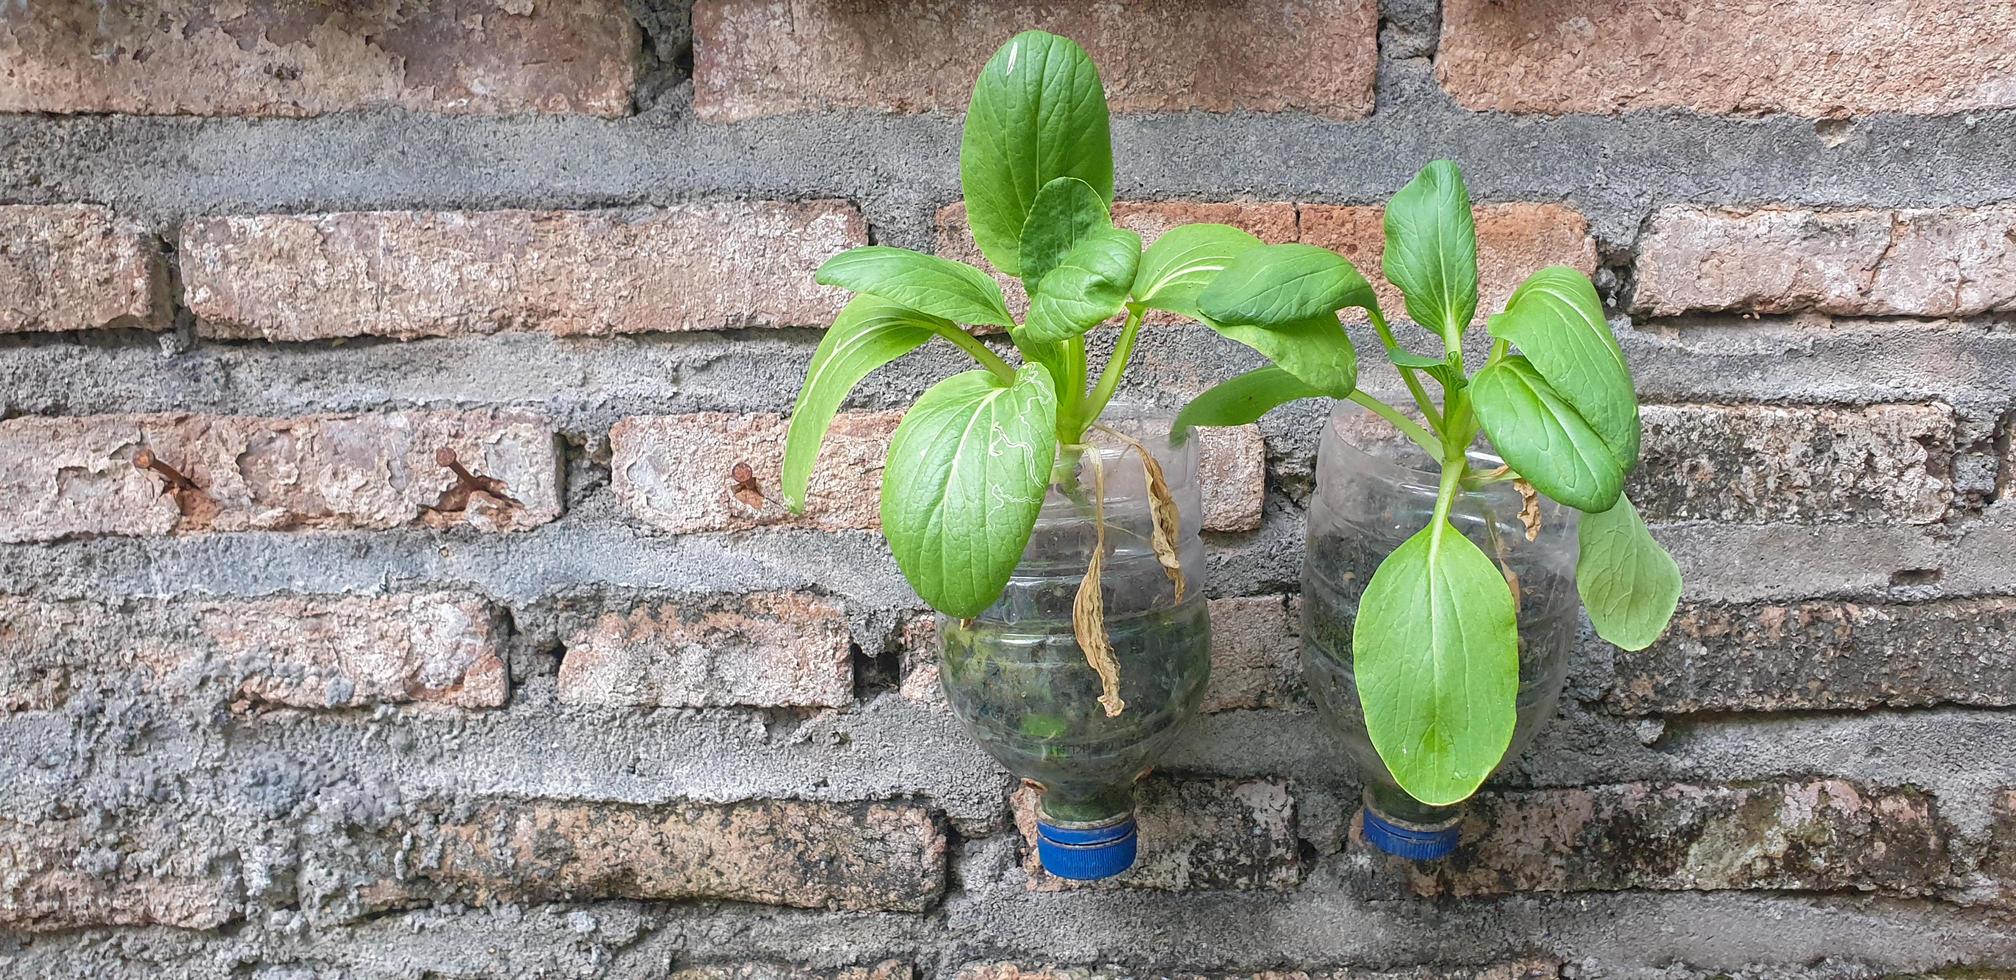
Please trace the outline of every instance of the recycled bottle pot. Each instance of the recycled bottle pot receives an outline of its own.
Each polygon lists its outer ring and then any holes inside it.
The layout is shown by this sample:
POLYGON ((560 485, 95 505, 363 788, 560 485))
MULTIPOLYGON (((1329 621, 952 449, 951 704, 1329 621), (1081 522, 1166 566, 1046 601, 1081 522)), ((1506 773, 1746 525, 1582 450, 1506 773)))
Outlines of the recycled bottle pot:
MULTIPOLYGON (((1364 789, 1364 833, 1368 842, 1392 855, 1421 860, 1443 857, 1458 845, 1463 806, 1427 806, 1401 788, 1370 742, 1353 670, 1352 633, 1360 596, 1383 559, 1432 519, 1441 469, 1428 455, 1368 410, 1340 401, 1324 429, 1318 454, 1316 491, 1309 511, 1303 583, 1303 662, 1308 686, 1322 713, 1341 735, 1347 762, 1356 770, 1364 789)), ((1517 602, 1519 675, 1516 728, 1502 766, 1517 757, 1556 713, 1578 627, 1576 509, 1537 497, 1538 532, 1530 541, 1520 515, 1526 500, 1509 481, 1461 493, 1454 502, 1449 521, 1508 574, 1517 602)), ((1471 452, 1472 472, 1489 472, 1503 462, 1487 453, 1471 452)))
POLYGON ((1196 439, 1171 444, 1166 420, 1131 419, 1107 423, 1145 446, 1158 462, 1181 519, 1175 541, 1182 578, 1181 592, 1154 550, 1150 490, 1139 450, 1107 433, 1090 432, 1084 450, 1061 449, 1046 498, 1023 557, 999 601, 973 620, 938 619, 942 683, 956 717, 979 744, 1013 773, 1039 789, 1037 854, 1047 872, 1063 878, 1094 879, 1117 875, 1132 865, 1136 852, 1134 784, 1151 770, 1200 707, 1209 674, 1209 629, 1204 577, 1196 439), (1117 678, 1120 712, 1112 715, 1100 699, 1109 692, 1074 634, 1073 606, 1094 554, 1102 554, 1099 587, 1117 678))

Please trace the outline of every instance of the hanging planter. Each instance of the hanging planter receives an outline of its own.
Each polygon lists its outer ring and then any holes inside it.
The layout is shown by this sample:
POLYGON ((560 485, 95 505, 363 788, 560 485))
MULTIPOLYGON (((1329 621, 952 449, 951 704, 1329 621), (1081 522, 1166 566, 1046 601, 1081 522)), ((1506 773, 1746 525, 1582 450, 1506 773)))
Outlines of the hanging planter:
POLYGON ((1144 465, 1145 444, 1115 432, 1097 432, 1084 450, 1066 455, 1057 481, 1050 486, 1027 547, 999 601, 978 616, 965 621, 939 616, 941 678, 953 711, 972 736, 1012 773, 1041 788, 1038 816, 1038 856, 1050 874, 1073 879, 1103 878, 1130 867, 1136 852, 1134 785, 1159 759, 1200 706, 1209 674, 1209 633, 1203 588, 1195 441, 1169 445, 1165 425, 1144 427, 1156 466, 1144 465), (1173 565, 1155 547, 1157 500, 1173 501, 1178 513, 1173 565), (1103 634, 1089 631, 1087 589, 1095 588, 1103 634), (1158 494, 1151 473, 1158 473, 1165 489, 1158 494))
MULTIPOLYGON (((1308 256, 1310 272, 1350 285, 1345 305, 1361 307, 1413 401, 1411 415, 1357 389, 1330 422, 1321 444, 1304 573, 1304 667, 1318 702, 1341 732, 1366 790, 1365 835, 1373 845, 1404 858, 1433 859, 1454 849, 1461 805, 1554 714, 1575 632, 1577 595, 1601 638, 1631 650, 1649 645, 1667 626, 1681 590, 1678 566, 1652 538, 1622 490, 1640 450, 1640 420, 1631 377, 1593 284, 1578 270, 1557 266, 1532 274, 1488 322, 1489 351, 1465 353, 1464 338, 1479 305, 1475 229, 1468 193, 1455 164, 1439 160, 1426 166, 1386 207, 1383 271, 1436 351, 1422 354, 1402 345, 1358 271, 1331 253, 1308 256), (1391 440, 1370 439, 1372 414, 1391 424, 1391 440)), ((1222 383, 1184 410, 1199 425, 1247 422, 1278 404, 1309 394, 1271 368, 1222 383)), ((1209 318, 1249 317, 1269 330, 1287 326, 1289 316, 1245 301, 1244 255, 1236 257, 1200 297, 1199 308, 1209 318)))

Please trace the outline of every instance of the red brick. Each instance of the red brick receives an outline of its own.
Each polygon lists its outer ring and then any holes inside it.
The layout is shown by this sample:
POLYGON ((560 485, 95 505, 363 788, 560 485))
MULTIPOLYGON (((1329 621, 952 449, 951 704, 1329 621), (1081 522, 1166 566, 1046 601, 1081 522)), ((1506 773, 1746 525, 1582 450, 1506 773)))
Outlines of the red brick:
POLYGON ((916 972, 911 964, 896 960, 888 960, 877 963, 826 970, 762 962, 744 962, 698 965, 680 969, 669 974, 669 980, 912 980, 916 972))
POLYGON ((31 821, 0 815, 0 928, 33 932, 112 926, 167 926, 190 929, 213 929, 235 918, 244 893, 236 850, 214 824, 165 813, 53 817, 31 821))
POLYGON ((663 805, 497 800, 410 810, 382 829, 361 830, 350 840, 323 838, 310 845, 324 852, 310 862, 302 884, 303 905, 335 919, 433 903, 533 903, 561 901, 714 899, 822 909, 923 912, 936 903, 945 889, 948 840, 938 820, 922 806, 906 803, 829 803, 790 801, 663 805))
POLYGON ((1709 520, 1730 523, 1801 522, 1935 523, 1944 517, 1950 503, 1954 429, 1953 411, 1942 405, 1878 405, 1861 408, 1775 406, 1650 405, 1643 407, 1644 449, 1641 466, 1626 488, 1643 514, 1651 520, 1709 520))
POLYGON ((1448 860, 1407 868, 1416 890, 1425 895, 1480 896, 1532 891, 1760 889, 1799 891, 1861 890, 1908 895, 1928 894, 1944 883, 1951 870, 1947 830, 1928 795, 1913 788, 1870 788, 1839 780, 1724 786, 1630 784, 1508 793, 1478 798, 1463 828, 1464 842, 1448 860))
POLYGON ((324 709, 421 702, 464 708, 499 707, 505 703, 510 685, 503 650, 504 635, 496 610, 481 598, 465 594, 403 595, 349 597, 297 597, 205 603, 195 606, 197 624, 218 655, 236 665, 237 698, 248 705, 324 709))
POLYGON ((26 417, 0 421, 0 495, 14 504, 0 514, 0 541, 46 541, 85 535, 159 535, 173 532, 469 526, 482 530, 512 530, 552 521, 561 511, 562 460, 549 423, 529 413, 393 412, 287 418, 169 415, 26 417), (435 457, 445 447, 474 475, 503 481, 506 500, 487 493, 453 494, 457 479, 435 457), (169 491, 167 479, 133 466, 134 454, 144 448, 199 489, 169 491))
POLYGON ((0 334, 124 327, 160 329, 166 325, 167 277, 158 240, 145 228, 121 218, 105 208, 91 205, 26 206, 0 206, 0 334))
POLYGON ((1616 681, 1607 698, 1612 709, 1629 715, 1711 711, 1769 711, 1892 708, 1952 704, 2006 707, 2016 705, 2016 598, 1954 599, 1914 605, 1811 602, 1790 606, 1685 604, 1663 637, 1645 650, 1615 652, 1616 681))
MULTIPOLYGON (((1269 243, 1300 242, 1331 249, 1346 257, 1377 288, 1382 310, 1395 319, 1406 317, 1400 293, 1383 278, 1383 207, 1372 205, 1335 205, 1265 202, 1118 201, 1113 208, 1116 224, 1140 233, 1147 247, 1162 233, 1184 223, 1220 223, 1242 228, 1269 243)), ((1479 205, 1476 211, 1481 291, 1477 323, 1500 309, 1516 287, 1530 274, 1551 265, 1566 264, 1593 275, 1597 265, 1596 247, 1585 217, 1572 209, 1556 204, 1509 203, 1479 205)), ((971 237, 962 202, 937 212, 937 253, 988 268, 971 237)), ((997 275, 1017 316, 1026 312, 1027 302, 1018 279, 997 275)), ((1174 315, 1151 314, 1150 323, 1179 323, 1174 315)))
POLYGON ((37 3, 20 6, 0 22, 0 112, 100 113, 295 116, 380 107, 451 113, 576 113, 615 117, 629 114, 640 40, 637 26, 619 0, 454 0, 422 5, 364 4, 344 5, 170 0, 138 6, 37 3))
POLYGON ((1458 102, 1470 109, 1544 114, 1609 113, 1668 107, 1718 114, 1784 113, 1829 117, 1885 113, 1942 114, 2016 107, 2016 8, 1958 0, 1934 0, 1874 5, 1833 0, 1804 3, 1754 3, 1743 0, 1449 0, 1444 4, 1436 74, 1458 102))
MULTIPOLYGON (((1175 891, 1292 889, 1299 883, 1302 871, 1293 800, 1285 783, 1270 780, 1190 779, 1153 778, 1142 781, 1138 791, 1139 855, 1132 869, 1111 881, 1111 886, 1175 891)), ((1037 792, 1025 787, 1014 795, 1015 820, 1025 842, 1024 866, 1031 890, 1056 891, 1089 886, 1049 875, 1041 867, 1035 852, 1037 792)))
POLYGON ((1993 901, 2004 907, 2016 909, 2016 787, 2007 787, 1998 791, 1994 800, 1992 821, 1986 850, 1981 863, 1981 871, 1988 877, 1994 891, 1993 901))
POLYGON ((1373 0, 1238 0, 1217 4, 1090 5, 1044 0, 996 3, 985 0, 843 0, 833 3, 703 0, 694 7, 695 113, 710 121, 733 121, 774 114, 847 107, 896 112, 963 111, 982 65, 1000 44, 1024 29, 1045 29, 1082 43, 1097 63, 1114 112, 1181 111, 1301 111, 1338 119, 1360 118, 1372 112, 1378 11, 1373 0))
POLYGON ((809 594, 766 593, 642 605, 623 613, 609 612, 569 637, 557 682, 562 702, 632 707, 796 706, 839 707, 852 702, 851 643, 845 608, 837 601, 809 594))
MULTIPOLYGON (((1184 980, 1551 980, 1561 975, 1561 965, 1551 960, 1527 960, 1476 966, 1435 966, 1380 970, 1351 967, 1321 967, 1305 970, 1246 973, 1185 973, 1173 975, 1184 980)), ((1068 966, 1003 962, 979 962, 963 965, 954 975, 953 980, 1145 980, 1167 978, 1172 974, 1142 971, 1118 966, 1068 966)))
POLYGON ((0 710, 53 710, 80 692, 139 691, 202 711, 225 702, 240 710, 264 708, 339 709, 381 704, 428 703, 465 708, 500 707, 509 693, 502 632, 493 606, 462 592, 349 597, 292 597, 181 602, 56 602, 0 597, 0 710))
MULTIPOLYGON (((805 515, 793 516, 785 509, 778 482, 788 420, 776 414, 701 413, 625 418, 611 430, 613 486, 620 500, 645 524, 672 533, 742 530, 762 526, 809 527, 831 530, 879 529, 880 482, 889 439, 901 417, 901 412, 841 412, 835 419, 812 475, 805 515), (764 499, 759 507, 737 497, 731 472, 737 463, 748 463, 764 499)), ((1265 473, 1264 443, 1254 426, 1213 431, 1204 438, 1199 466, 1205 505, 1204 530, 1249 530, 1259 525, 1265 473)))
POLYGON ((1656 213, 1638 246, 1636 308, 1656 316, 1732 310, 1768 314, 1816 312, 1839 315, 1965 316, 2016 310, 2016 206, 1972 209, 1920 210, 1846 210, 1669 208, 1656 213))
POLYGON ((1220 598, 1210 600, 1212 670, 1202 709, 1207 712, 1241 709, 1297 709, 1307 706, 1301 679, 1298 597, 1276 595, 1220 598))
POLYGON ((203 336, 296 341, 353 336, 463 336, 510 330, 540 330, 562 335, 708 330, 763 326, 825 326, 844 304, 845 292, 813 283, 813 273, 828 257, 867 242, 864 219, 853 206, 836 200, 793 203, 726 201, 664 208, 600 211, 382 212, 200 218, 185 225, 180 245, 187 300, 203 336))

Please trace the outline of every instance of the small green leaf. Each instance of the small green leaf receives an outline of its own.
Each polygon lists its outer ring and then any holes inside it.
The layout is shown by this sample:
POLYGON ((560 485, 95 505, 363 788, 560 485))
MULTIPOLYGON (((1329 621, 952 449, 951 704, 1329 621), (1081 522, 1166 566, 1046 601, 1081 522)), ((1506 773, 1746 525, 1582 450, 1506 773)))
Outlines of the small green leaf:
POLYGON ((1166 231, 1143 253, 1132 290, 1135 300, 1148 307, 1174 312, 1194 319, 1202 316, 1197 307, 1197 298, 1233 258, 1246 251, 1263 245, 1260 239, 1238 228, 1221 224, 1188 224, 1166 231))
POLYGON ((1089 233, 1058 265, 1043 277, 1042 289, 1032 298, 1030 311, 1020 332, 1036 343, 1055 342, 1077 336, 1122 311, 1140 258, 1140 236, 1124 229, 1110 228, 1089 233))
POLYGON ((1034 201, 1022 230, 1020 252, 1025 290, 1031 297, 1037 294, 1043 277, 1061 263, 1084 238, 1097 231, 1112 227, 1111 219, 1105 203, 1090 185, 1074 177, 1058 177, 1043 186, 1034 201))
POLYGON ((1661 636, 1677 607, 1682 585, 1678 563, 1655 541, 1628 497, 1621 496, 1610 510, 1584 515, 1579 526, 1579 556, 1576 578, 1579 593, 1598 636, 1626 650, 1641 650, 1661 636))
POLYGON ((1113 170, 1109 112, 1097 68, 1079 45, 1063 37, 1030 30, 1007 41, 988 61, 976 82, 965 123, 960 150, 961 180, 970 226, 980 250, 994 266, 1007 274, 1021 276, 1020 242, 1027 215, 1040 189, 1056 177, 1069 176, 1084 180, 1109 205, 1113 195, 1113 170))
POLYGON ((1355 677, 1370 739, 1392 775, 1411 796, 1430 805, 1450 805, 1470 797, 1504 757, 1515 727, 1518 668, 1515 604, 1504 577, 1486 554, 1445 521, 1438 521, 1413 535, 1380 564, 1360 599, 1352 636, 1355 677))
POLYGON ((1172 433, 1181 433, 1195 426, 1237 426, 1254 422, 1276 407, 1298 399, 1320 396, 1324 393, 1279 367, 1266 367, 1233 377, 1216 385, 1197 396, 1181 409, 1172 427, 1172 433))
POLYGON ((1048 371, 1038 365, 1024 365, 1010 385, 1001 385, 990 371, 970 371, 949 377, 926 391, 906 413, 893 435, 883 479, 881 510, 884 533, 899 566, 925 603, 957 619, 975 617, 998 599, 1024 551, 1045 496, 1056 447, 1057 396, 1048 371))
POLYGON ((925 313, 961 323, 1013 326, 999 284, 980 269, 950 259, 887 246, 863 246, 838 254, 823 264, 814 276, 818 283, 878 296, 925 313))
POLYGON ((1517 345, 1534 367, 1583 417, 1611 449, 1627 473, 1637 463, 1640 447, 1640 416, 1629 368, 1604 316, 1600 298, 1589 278, 1573 268, 1555 265, 1533 274, 1513 293, 1504 312, 1488 318, 1491 335, 1517 345))
POLYGON ((1477 417, 1502 458, 1545 495, 1590 513, 1613 507, 1621 491, 1625 471, 1608 446, 1573 407, 1522 356, 1513 355, 1486 366, 1471 379, 1469 390, 1477 417))
POLYGON ((1384 216, 1385 242, 1383 265, 1386 278, 1402 290, 1408 315, 1419 325, 1438 334, 1453 348, 1476 312, 1478 281, 1474 217, 1460 171, 1453 162, 1443 160, 1431 162, 1388 203, 1384 216))
POLYGON ((1207 319, 1201 320, 1221 335, 1252 348, 1304 383, 1331 397, 1347 398, 1355 387, 1357 369, 1354 349, 1335 313, 1328 313, 1310 319, 1274 325, 1226 325, 1207 319))
POLYGON ((947 321, 874 296, 862 295, 850 301, 826 333, 815 352, 791 417, 781 475, 781 489, 787 506, 794 512, 803 511, 809 478, 828 427, 841 402, 862 377, 924 344, 935 336, 960 328, 947 321))
POLYGON ((1377 302, 1371 286, 1348 261, 1330 250, 1307 244, 1291 243, 1251 248, 1237 255, 1200 295, 1197 305, 1203 314, 1215 321, 1231 324, 1272 324, 1300 320, 1335 312, 1346 307, 1367 307, 1377 302))

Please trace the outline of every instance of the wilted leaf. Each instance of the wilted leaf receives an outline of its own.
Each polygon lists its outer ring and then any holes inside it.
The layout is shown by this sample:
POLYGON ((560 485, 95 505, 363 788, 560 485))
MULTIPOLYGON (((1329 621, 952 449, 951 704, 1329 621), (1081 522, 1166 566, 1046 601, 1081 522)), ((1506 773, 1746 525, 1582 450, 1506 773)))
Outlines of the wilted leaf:
POLYGON ((1099 701, 1108 717, 1119 716, 1126 706, 1119 693, 1119 667, 1107 634, 1104 618, 1102 583, 1105 541, 1103 470, 1096 450, 1088 458, 1093 471, 1094 493, 1095 548, 1074 600, 1073 611, 1074 635, 1089 664, 1100 678, 1103 692, 1099 701))

